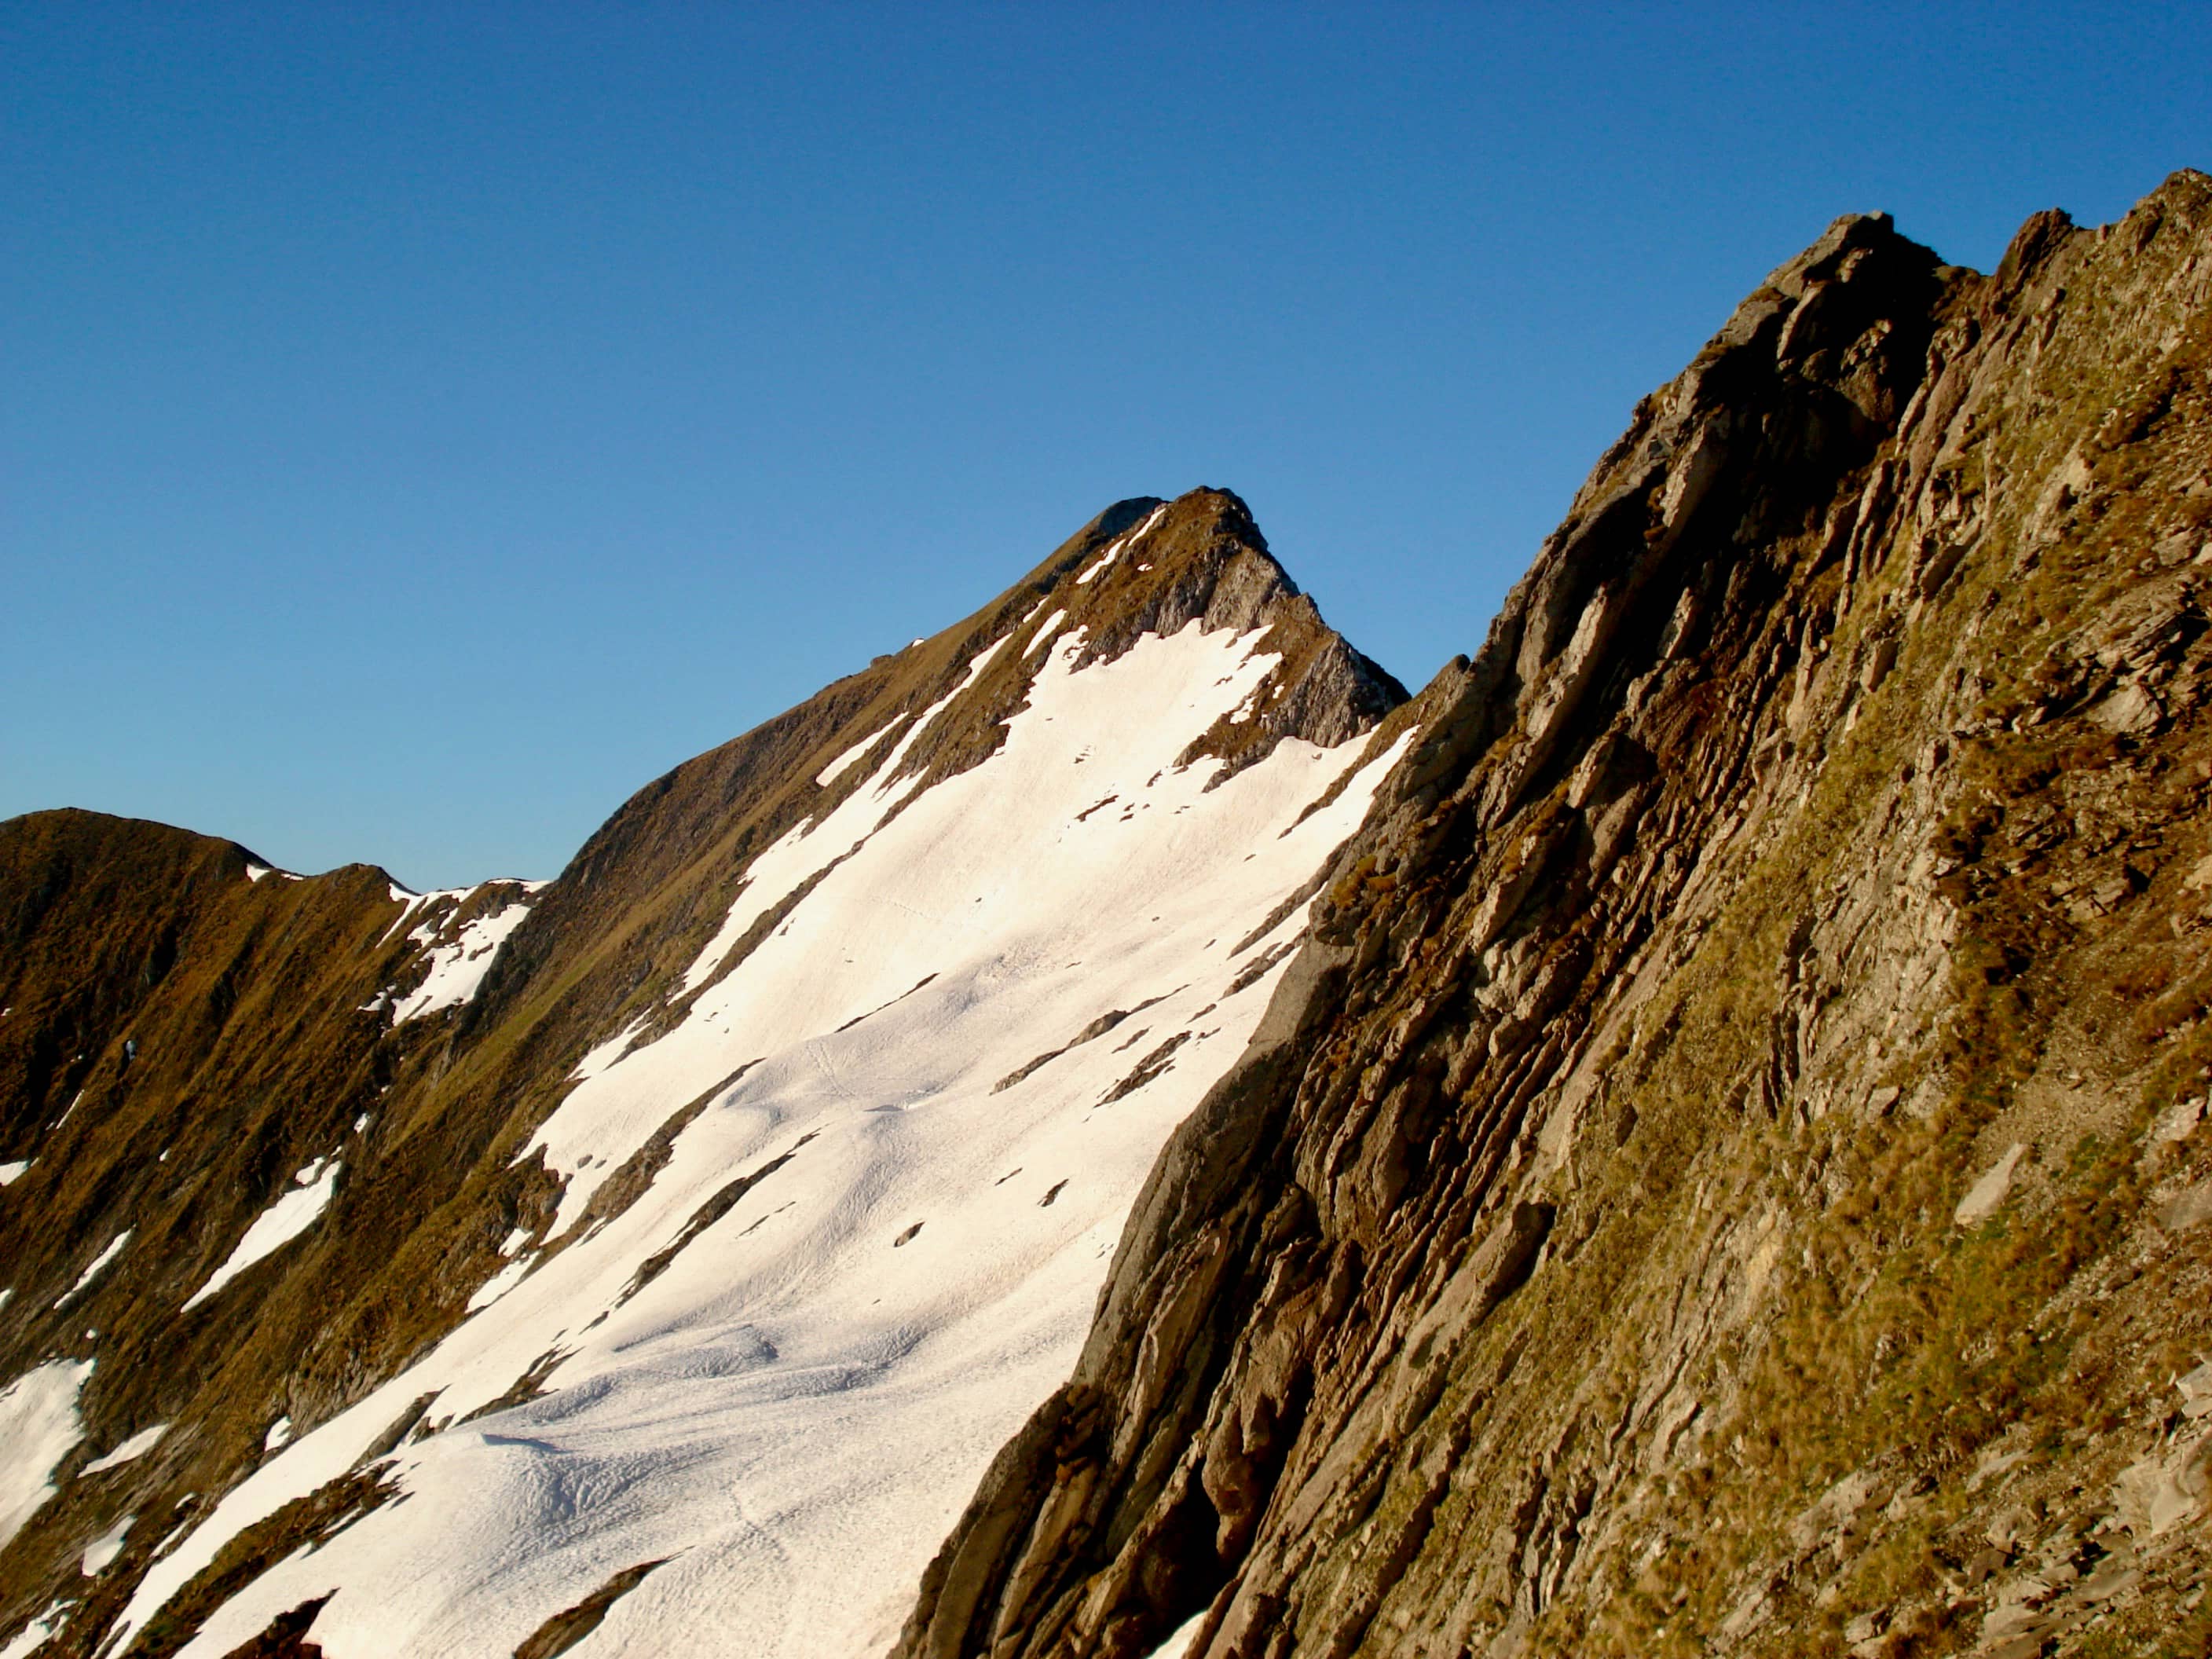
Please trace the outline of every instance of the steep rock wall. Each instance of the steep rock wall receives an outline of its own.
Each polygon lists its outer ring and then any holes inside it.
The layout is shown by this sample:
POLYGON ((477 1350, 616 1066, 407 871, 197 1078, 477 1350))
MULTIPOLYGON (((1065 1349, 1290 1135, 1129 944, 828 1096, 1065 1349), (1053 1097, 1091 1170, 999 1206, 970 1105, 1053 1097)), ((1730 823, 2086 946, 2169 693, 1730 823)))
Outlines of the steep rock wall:
POLYGON ((1352 844, 1249 1052, 1178 1132, 1131 1218, 1081 1365, 1000 1457, 924 1583, 900 1656, 1139 1656, 1173 1637, 1191 1659, 1379 1655, 2200 1651, 2212 1356, 2206 1097, 2212 641, 2212 180, 2184 173, 2103 230, 2039 215, 1989 277, 1945 266, 1877 218, 1846 219, 1754 293, 1683 375, 1644 402, 1504 607, 1484 648, 1423 694, 1429 721, 1352 844))

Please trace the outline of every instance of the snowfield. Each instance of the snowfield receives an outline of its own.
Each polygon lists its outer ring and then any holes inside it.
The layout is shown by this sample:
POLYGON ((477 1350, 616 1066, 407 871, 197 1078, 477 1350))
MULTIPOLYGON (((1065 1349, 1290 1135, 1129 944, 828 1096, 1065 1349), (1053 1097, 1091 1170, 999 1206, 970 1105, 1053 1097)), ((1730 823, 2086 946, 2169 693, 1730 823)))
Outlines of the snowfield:
MULTIPOLYGON (((409 1497, 273 1568, 213 1615, 185 1653, 215 1659, 307 1600, 334 1592, 308 1633, 331 1659, 507 1656, 541 1624, 627 1569, 660 1560, 574 1654, 873 1659, 894 1639, 921 1573, 996 1450, 1073 1367, 1126 1214, 1164 1139, 1245 1046, 1305 920, 1302 908, 1244 942, 1353 830, 1405 742, 1373 756, 1292 740, 1209 792, 1218 763, 1174 764, 1190 741, 1246 701, 1274 662, 1243 635, 1191 626, 1079 671, 1082 630, 1050 639, 1029 700, 990 760, 917 794, 890 775, 946 705, 922 712, 844 802, 764 851, 684 988, 703 989, 680 1024, 643 1048, 609 1030, 531 1148, 567 1185, 547 1236, 507 1240, 513 1261, 477 1293, 471 1316, 428 1357, 347 1413, 283 1446, 146 1576, 105 1651, 114 1653, 241 1528, 347 1471, 427 1393, 437 1397, 389 1467, 409 1497), (681 1109, 705 1097, 651 1188, 626 1212, 556 1249, 606 1176, 681 1109), (727 959, 752 922, 813 878, 815 887, 743 962, 727 959), (532 1373, 544 1393, 464 1423, 532 1373), (1306 810, 1358 767, 1327 808, 1306 810)), ((76 1378, 38 1382, 49 1445, 73 1429, 76 1378)), ((265 1217, 273 1239, 336 1179, 331 1162, 265 1217)), ((817 775, 837 782, 894 729, 881 727, 817 775)))
POLYGON ((40 1365, 0 1390, 0 1443, 9 1453, 0 1462, 0 1546, 4 1546, 55 1491, 52 1474, 84 1436, 77 1404, 82 1388, 93 1372, 94 1362, 57 1359, 40 1365))

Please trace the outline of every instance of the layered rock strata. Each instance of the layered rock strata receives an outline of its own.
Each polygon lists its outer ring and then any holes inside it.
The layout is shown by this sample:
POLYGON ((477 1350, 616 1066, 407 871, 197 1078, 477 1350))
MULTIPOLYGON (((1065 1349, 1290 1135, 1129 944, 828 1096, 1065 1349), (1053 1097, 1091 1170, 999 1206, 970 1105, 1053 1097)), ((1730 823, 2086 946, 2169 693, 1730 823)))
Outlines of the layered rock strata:
POLYGON ((2211 963, 2212 641, 2212 179, 2182 173, 2111 227, 2038 215, 1988 276, 1948 266, 1876 217, 1847 218, 1767 280, 1601 459, 1476 654, 1428 688, 1422 733, 1334 868, 1315 925, 1248 1052, 1175 1135, 1128 1223, 1081 1364, 1000 1456, 924 1582, 901 1659, 1332 1656, 2202 1652, 2212 1404, 2211 963))

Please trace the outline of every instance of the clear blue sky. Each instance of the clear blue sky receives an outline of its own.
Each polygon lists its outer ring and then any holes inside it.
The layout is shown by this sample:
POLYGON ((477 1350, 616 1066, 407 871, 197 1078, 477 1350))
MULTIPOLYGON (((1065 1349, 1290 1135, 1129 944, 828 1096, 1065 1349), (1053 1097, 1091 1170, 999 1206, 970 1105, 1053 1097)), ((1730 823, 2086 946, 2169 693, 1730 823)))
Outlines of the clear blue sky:
POLYGON ((1954 261, 1988 267, 2027 213, 2062 204, 2087 223, 2115 216, 2177 166, 2212 166, 2212 22, 2203 5, 1598 7, 104 5, 0 5, 0 814, 75 804, 230 835, 295 869, 374 860, 416 886, 555 871, 608 811, 648 778, 991 597, 1108 501, 1207 484, 1235 488, 1332 621, 1413 685, 1479 641, 1497 604, 1639 394, 1675 373, 1743 294, 1841 211, 1881 209, 1954 261))

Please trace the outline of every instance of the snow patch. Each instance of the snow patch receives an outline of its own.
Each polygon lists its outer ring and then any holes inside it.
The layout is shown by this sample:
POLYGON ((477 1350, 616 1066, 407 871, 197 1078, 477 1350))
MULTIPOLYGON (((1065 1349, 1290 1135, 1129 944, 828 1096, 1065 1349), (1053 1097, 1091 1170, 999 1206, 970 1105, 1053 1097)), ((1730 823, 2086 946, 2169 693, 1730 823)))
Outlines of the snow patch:
POLYGON ((77 1404, 82 1389, 94 1369, 94 1361, 56 1359, 33 1369, 0 1392, 0 1547, 4 1547, 55 1491, 52 1473, 83 1437, 77 1404))
POLYGON ((416 912, 438 898, 456 896, 470 890, 456 890, 452 892, 434 892, 417 894, 394 882, 388 884, 390 901, 402 904, 402 911, 380 938, 379 947, 390 940, 416 912))
POLYGON ((334 1154, 317 1160, 294 1175, 294 1185, 255 1218, 228 1258, 181 1308, 185 1312, 215 1296, 234 1279, 306 1231, 319 1218, 331 1201, 342 1164, 334 1154))
POLYGON ((98 1474, 134 1461, 153 1449, 167 1433, 170 1425, 164 1423, 152 1425, 131 1437, 110 1452, 86 1465, 80 1472, 82 1476, 98 1474))
POLYGON ((0 1188, 10 1185, 23 1176, 31 1166, 32 1160, 21 1160, 0 1164, 0 1188))
POLYGON ((82 1577, 95 1577, 113 1562, 121 1553, 125 1540, 135 1520, 135 1516, 125 1515, 87 1547, 82 1555, 81 1571, 82 1577))
POLYGON ((827 788, 860 761, 886 735, 904 720, 905 716, 902 714, 839 755, 816 775, 817 787, 827 788))
POLYGON ((1066 616, 1066 609, 1056 609, 1042 626, 1024 653, 1024 659, 1032 657, 1041 649, 1050 643, 1052 638, 1066 616))
MULTIPOLYGON (((175 1543, 191 1530, 195 1522, 189 1516, 185 1520, 180 1522, 155 1545, 149 1559, 157 1559, 167 1554, 175 1543)), ((177 1501, 180 1507, 197 1494, 186 1493, 177 1501)))
POLYGON ((1098 561, 1077 576, 1077 586, 1086 586, 1111 566, 1125 550, 1131 548, 1150 533, 1168 511, 1166 503, 1155 508, 1134 531, 1117 539, 1108 547, 1098 561))
POLYGON ((419 987, 393 1009, 392 1022, 395 1027, 411 1019, 470 1001, 477 993, 500 945, 512 934, 529 913, 530 900, 518 898, 504 908, 465 923, 452 943, 432 947, 430 972, 419 987))
POLYGON ((126 1229, 110 1242, 105 1249, 86 1267, 72 1287, 53 1304, 54 1310, 60 1310, 82 1294, 99 1275, 125 1248, 135 1230, 126 1229))
POLYGON ((0 1650, 0 1659, 23 1659, 44 1645, 62 1626, 75 1604, 58 1599, 41 1612, 0 1650))
POLYGON ((1098 560, 1081 572, 1076 578, 1076 586, 1086 586, 1110 568, 1122 550, 1125 538, 1118 538, 1109 545, 1098 560))

